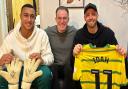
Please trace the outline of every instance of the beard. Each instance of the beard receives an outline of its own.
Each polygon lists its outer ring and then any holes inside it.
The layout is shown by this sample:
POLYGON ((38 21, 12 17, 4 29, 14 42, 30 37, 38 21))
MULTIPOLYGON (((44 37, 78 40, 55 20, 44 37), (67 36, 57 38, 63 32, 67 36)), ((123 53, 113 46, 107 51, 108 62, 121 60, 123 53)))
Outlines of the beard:
POLYGON ((88 25, 87 26, 90 28, 94 28, 97 24, 96 22, 90 22, 86 24, 88 25))

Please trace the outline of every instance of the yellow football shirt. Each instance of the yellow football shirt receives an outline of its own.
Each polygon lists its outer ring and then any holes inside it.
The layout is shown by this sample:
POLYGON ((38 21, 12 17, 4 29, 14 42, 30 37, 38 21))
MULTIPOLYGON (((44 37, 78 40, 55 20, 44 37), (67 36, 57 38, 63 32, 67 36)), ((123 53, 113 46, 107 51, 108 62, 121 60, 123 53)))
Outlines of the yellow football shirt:
POLYGON ((107 45, 106 47, 102 48, 96 48, 92 47, 88 44, 89 45, 84 45, 82 50, 79 55, 76 55, 75 58, 74 70, 73 77, 74 80, 80 80, 80 81, 82 88, 83 89, 120 89, 121 84, 123 84, 123 85, 127 83, 125 68, 125 65, 124 56, 120 55, 116 50, 116 47, 113 45, 107 45))

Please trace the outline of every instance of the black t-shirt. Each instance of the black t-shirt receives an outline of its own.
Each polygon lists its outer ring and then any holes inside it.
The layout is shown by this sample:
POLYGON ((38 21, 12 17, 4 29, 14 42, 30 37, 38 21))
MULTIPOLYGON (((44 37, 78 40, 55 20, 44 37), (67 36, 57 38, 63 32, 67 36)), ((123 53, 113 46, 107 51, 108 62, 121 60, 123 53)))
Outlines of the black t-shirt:
POLYGON ((85 23, 84 27, 78 30, 74 39, 74 45, 80 43, 78 44, 83 44, 81 45, 85 44, 89 44, 90 43, 96 46, 97 47, 104 47, 106 44, 117 45, 118 43, 116 39, 113 31, 109 28, 102 25, 101 23, 97 22, 98 27, 98 31, 94 34, 92 34, 88 32, 87 26, 85 23))

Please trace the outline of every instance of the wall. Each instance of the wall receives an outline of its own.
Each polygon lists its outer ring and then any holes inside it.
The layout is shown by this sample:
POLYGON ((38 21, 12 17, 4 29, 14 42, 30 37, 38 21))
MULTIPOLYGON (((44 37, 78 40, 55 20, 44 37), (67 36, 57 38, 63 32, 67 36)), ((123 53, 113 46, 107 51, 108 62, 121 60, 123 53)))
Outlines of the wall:
MULTIPOLYGON (((40 3, 40 8, 41 8, 43 9, 40 9, 41 19, 41 26, 43 29, 47 27, 47 26, 51 26, 55 24, 56 24, 55 21, 55 11, 56 9, 59 5, 59 0, 52 0, 54 1, 48 0, 38 0, 40 1, 39 5, 40 3)), ((80 27, 80 25, 84 23, 82 16, 83 18, 82 14, 83 16, 83 8, 79 8, 81 9, 69 9, 70 15, 70 19, 69 24, 71 25, 75 25, 76 27, 80 27), (75 17, 75 21, 74 19, 75 17), (78 22, 79 20, 79 24, 78 22)))
MULTIPOLYGON (((121 7, 121 3, 120 5, 116 0, 101 0, 99 5, 100 7, 100 13, 99 11, 100 17, 100 21, 107 26, 111 28, 112 28, 112 29, 115 33, 117 39, 119 43, 120 44, 126 48, 127 47, 128 39, 128 29, 127 31, 128 27, 128 13, 125 9, 121 7)), ((127 6, 128 8, 128 4, 127 2, 127 6)))
MULTIPOLYGON (((122 8, 121 8, 120 4, 116 1, 121 1, 119 0, 85 0, 85 5, 90 2, 95 3, 97 6, 99 14, 99 21, 101 22, 112 29, 115 33, 116 37, 118 40, 119 44, 125 47, 125 49, 128 41, 128 12, 127 12, 122 8)), ((55 11, 56 9, 59 5, 59 0, 39 0, 40 4, 39 2, 40 5, 39 5, 41 9, 40 8, 41 22, 41 28, 45 29, 46 27, 51 26, 56 24, 55 21, 55 11)), ((77 28, 81 28, 84 24, 83 13, 83 8, 79 9, 75 8, 77 9, 69 9, 70 14, 70 18, 69 25, 73 25, 77 28)))

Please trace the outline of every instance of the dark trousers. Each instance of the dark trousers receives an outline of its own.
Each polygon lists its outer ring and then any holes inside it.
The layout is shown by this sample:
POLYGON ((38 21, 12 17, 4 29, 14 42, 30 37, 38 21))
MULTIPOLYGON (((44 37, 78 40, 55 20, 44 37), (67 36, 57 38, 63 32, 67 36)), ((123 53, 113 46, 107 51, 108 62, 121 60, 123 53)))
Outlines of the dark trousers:
POLYGON ((74 79, 73 84, 73 89, 82 89, 80 83, 80 81, 75 81, 74 79))
POLYGON ((126 86, 121 86, 121 88, 119 89, 128 89, 128 85, 126 86))
POLYGON ((51 68, 53 75, 52 88, 53 89, 73 89, 72 86, 72 76, 71 67, 69 66, 63 66, 55 64, 54 63, 51 67, 51 68))

